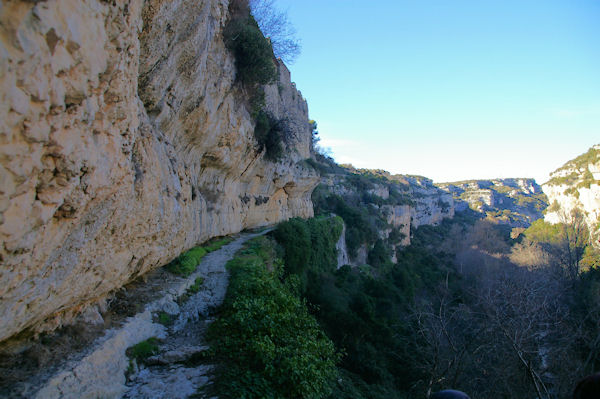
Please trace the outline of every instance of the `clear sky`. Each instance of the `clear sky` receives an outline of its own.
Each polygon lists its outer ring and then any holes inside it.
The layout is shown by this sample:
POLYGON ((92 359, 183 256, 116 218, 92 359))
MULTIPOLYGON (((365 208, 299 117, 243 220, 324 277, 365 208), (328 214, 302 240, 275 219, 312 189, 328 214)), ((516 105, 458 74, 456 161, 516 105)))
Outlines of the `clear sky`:
POLYGON ((287 11, 302 43, 302 53, 291 67, 292 77, 308 102, 310 117, 317 121, 323 147, 331 147, 333 157, 340 163, 351 163, 358 167, 385 169, 393 173, 425 175, 437 182, 476 178, 513 177, 535 177, 539 183, 546 181, 550 172, 600 142, 600 0, 278 0, 278 6, 287 11))

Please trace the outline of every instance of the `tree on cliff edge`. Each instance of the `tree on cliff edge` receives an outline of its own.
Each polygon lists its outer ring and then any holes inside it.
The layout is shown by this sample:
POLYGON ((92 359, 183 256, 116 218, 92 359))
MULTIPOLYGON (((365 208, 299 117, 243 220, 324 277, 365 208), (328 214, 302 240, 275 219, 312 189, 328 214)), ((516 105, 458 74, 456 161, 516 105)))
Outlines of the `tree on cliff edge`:
POLYGON ((301 47, 298 40, 295 36, 296 32, 289 20, 286 12, 278 10, 274 4, 275 0, 250 0, 249 2, 251 11, 265 37, 269 38, 271 42, 275 56, 282 59, 286 63, 293 63, 296 58, 300 53, 301 47))

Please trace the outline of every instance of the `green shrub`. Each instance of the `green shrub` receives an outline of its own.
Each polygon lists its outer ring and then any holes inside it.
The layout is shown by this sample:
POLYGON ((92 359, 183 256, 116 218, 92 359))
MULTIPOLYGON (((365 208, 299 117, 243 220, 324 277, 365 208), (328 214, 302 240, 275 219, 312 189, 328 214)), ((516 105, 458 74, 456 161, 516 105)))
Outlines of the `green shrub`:
POLYGON ((134 345, 126 350, 126 355, 131 359, 135 359, 139 363, 143 363, 148 357, 158 354, 158 345, 159 341, 156 337, 151 337, 134 345))
POLYGON ((279 224, 273 234, 276 240, 283 246, 285 251, 284 256, 285 271, 289 274, 294 274, 298 275, 303 273, 310 258, 310 254, 312 250, 311 241, 311 235, 309 227, 307 223, 301 219, 297 218, 293 218, 288 221, 279 224))
POLYGON ((368 264, 374 267, 380 268, 385 266, 392 267, 391 256, 391 249, 385 244, 383 240, 378 239, 373 247, 368 254, 368 264))
POLYGON ((158 315, 157 320, 159 323, 165 326, 168 326, 172 324, 173 322, 172 316, 167 313, 163 311, 161 311, 158 315))
MULTIPOLYGON (((376 208, 369 206, 364 206, 359 199, 354 201, 348 200, 338 195, 333 194, 328 196, 323 200, 317 200, 318 205, 324 207, 318 210, 322 213, 327 213, 332 212, 341 217, 346 225, 347 229, 346 234, 346 242, 349 255, 355 259, 358 250, 362 244, 373 244, 378 238, 377 224, 384 222, 381 216, 376 208)), ((362 181, 357 179, 355 182, 362 181)))
POLYGON ((167 270, 172 273, 181 276, 186 277, 193 273, 200 262, 201 259, 206 255, 207 251, 202 247, 198 246, 184 253, 175 259, 166 266, 167 270))
POLYGON ((250 87, 272 83, 276 78, 276 68, 274 62, 274 57, 272 48, 268 40, 264 37, 257 24, 254 18, 249 14, 243 15, 232 18, 228 21, 224 31, 226 45, 232 52, 235 58, 235 63, 237 74, 237 80, 246 86, 250 87))
POLYGON ((281 262, 275 259, 275 251, 271 243, 263 236, 250 242, 227 266, 231 274, 228 292, 219 317, 210 327, 208 337, 215 356, 224 364, 217 369, 215 388, 220 398, 320 398, 328 396, 337 374, 335 366, 337 359, 333 344, 320 329, 315 319, 310 315, 304 302, 294 295, 289 286, 281 281, 281 262))
POLYGON ((229 237, 219 238, 221 239, 212 240, 202 246, 209 253, 217 250, 233 241, 233 239, 229 237))
POLYGON ((194 294, 199 292, 200 290, 200 288, 204 282, 204 278, 200 277, 198 277, 197 279, 196 277, 194 284, 189 287, 187 291, 189 293, 194 294))
POLYGON ((537 242, 546 243, 550 243, 554 244, 558 243, 561 239, 561 224, 552 224, 544 221, 544 219, 538 219, 531 224, 523 233, 529 240, 537 242))
POLYGON ((339 217, 323 217, 306 220, 295 218, 279 224, 273 234, 278 243, 284 248, 284 262, 286 274, 299 276, 300 289, 303 294, 306 290, 309 273, 316 274, 323 272, 330 272, 336 269, 337 263, 337 255, 336 244, 341 234, 343 227, 343 220, 339 217))
POLYGON ((272 161, 277 161, 283 154, 283 144, 285 133, 285 128, 283 122, 278 120, 266 112, 261 110, 257 114, 254 134, 259 146, 260 150, 266 149, 266 158, 272 161))

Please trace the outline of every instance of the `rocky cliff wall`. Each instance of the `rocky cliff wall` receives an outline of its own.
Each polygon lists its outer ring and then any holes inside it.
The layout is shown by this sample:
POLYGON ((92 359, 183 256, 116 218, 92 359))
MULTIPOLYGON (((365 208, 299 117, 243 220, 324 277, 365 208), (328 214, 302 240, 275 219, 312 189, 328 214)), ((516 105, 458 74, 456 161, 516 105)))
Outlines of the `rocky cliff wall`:
POLYGON ((287 130, 286 157, 277 163, 266 161, 253 136, 253 120, 246 108, 243 94, 235 82, 235 62, 223 44, 222 31, 227 19, 228 0, 113 0, 65 0, 29 1, 13 0, 0 3, 0 326, 0 342, 27 328, 38 331, 55 327, 134 278, 164 264, 183 251, 211 237, 278 222, 293 216, 312 216, 311 191, 318 182, 317 174, 299 161, 309 156, 311 137, 306 103, 292 83, 286 67, 279 63, 279 81, 266 89, 267 108, 278 118, 285 117, 287 130))
POLYGON ((600 145, 595 145, 585 153, 565 164, 551 174, 551 179, 542 186, 544 192, 548 197, 550 205, 544 217, 548 223, 561 223, 569 220, 571 212, 575 209, 580 209, 584 213, 587 224, 593 229, 600 228, 600 145))
MULTIPOLYGON (((392 261, 396 260, 396 251, 411 244, 411 230, 422 225, 437 225, 444 219, 454 217, 454 201, 451 194, 433 185, 430 179, 418 176, 392 175, 385 171, 377 170, 356 169, 337 165, 326 169, 326 163, 332 164, 332 160, 321 160, 319 168, 322 174, 320 185, 313 195, 313 199, 321 211, 336 212, 337 197, 353 210, 350 215, 341 215, 356 218, 360 214, 364 224, 361 228, 367 230, 376 230, 376 237, 370 237, 371 241, 377 238, 385 241, 391 252, 392 261)), ((352 257, 348 252, 348 246, 337 245, 340 260, 338 260, 338 267, 347 263, 354 266, 359 266, 368 262, 368 256, 374 242, 361 242, 352 257)), ((348 237, 345 227, 341 240, 348 237)))
POLYGON ((437 225, 445 218, 452 218, 455 212, 454 201, 452 195, 434 186, 432 180, 424 177, 416 176, 406 176, 405 179, 409 184, 411 196, 415 204, 411 209, 411 226, 415 228, 421 225, 437 225))
POLYGON ((534 221, 544 216, 542 212, 547 206, 547 199, 541 188, 534 179, 526 178, 507 178, 507 179, 473 180, 449 183, 440 183, 435 185, 452 194, 457 212, 470 209, 501 223, 516 227, 527 227, 534 221))

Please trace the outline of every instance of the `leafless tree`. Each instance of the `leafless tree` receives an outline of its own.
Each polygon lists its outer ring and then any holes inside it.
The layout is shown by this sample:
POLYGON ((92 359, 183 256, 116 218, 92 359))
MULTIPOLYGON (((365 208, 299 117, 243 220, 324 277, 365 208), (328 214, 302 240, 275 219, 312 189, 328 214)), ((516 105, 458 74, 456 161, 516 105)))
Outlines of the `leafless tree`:
POLYGON ((279 10, 275 4, 275 0, 250 0, 250 9, 262 32, 271 42, 275 56, 282 59, 285 63, 293 63, 299 54, 301 49, 299 41, 296 37, 296 32, 288 18, 287 12, 279 10))

